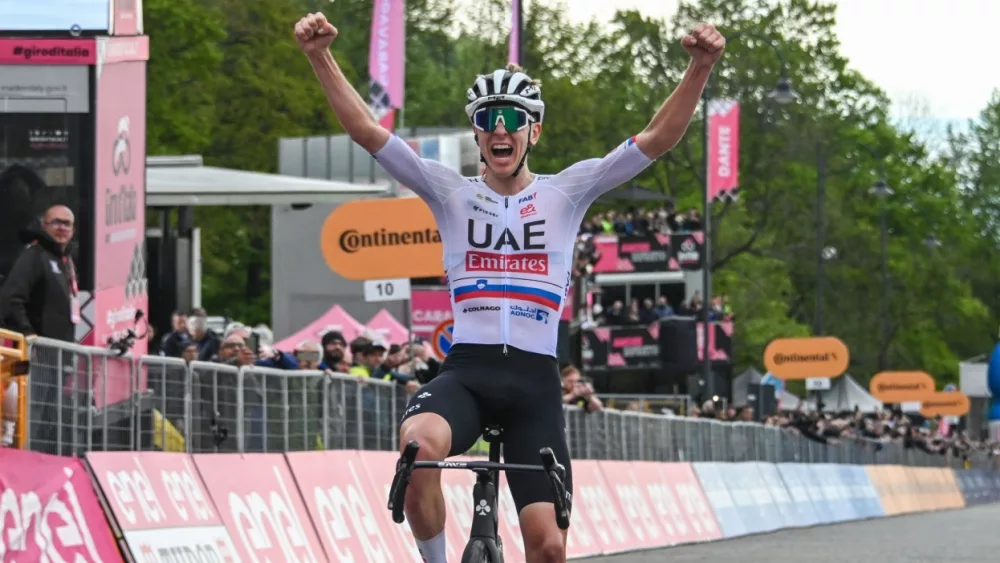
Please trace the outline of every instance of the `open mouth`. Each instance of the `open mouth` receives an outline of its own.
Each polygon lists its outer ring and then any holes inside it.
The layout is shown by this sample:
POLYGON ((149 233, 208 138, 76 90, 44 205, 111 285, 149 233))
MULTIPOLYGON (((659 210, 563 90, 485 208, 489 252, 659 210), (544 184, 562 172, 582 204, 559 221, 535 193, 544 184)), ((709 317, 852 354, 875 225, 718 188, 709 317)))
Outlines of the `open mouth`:
POLYGON ((491 146, 490 148, 493 158, 500 162, 506 162, 513 159, 514 147, 509 144, 499 143, 491 146))

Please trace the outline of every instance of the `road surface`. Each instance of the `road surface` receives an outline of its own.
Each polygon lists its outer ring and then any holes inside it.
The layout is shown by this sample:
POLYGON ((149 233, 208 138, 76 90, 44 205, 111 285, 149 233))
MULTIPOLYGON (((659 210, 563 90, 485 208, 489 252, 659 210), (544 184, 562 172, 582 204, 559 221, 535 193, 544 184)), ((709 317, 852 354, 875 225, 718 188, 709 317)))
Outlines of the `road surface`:
POLYGON ((1000 560, 1000 505, 994 504, 965 509, 934 512, 809 528, 785 530, 772 533, 702 544, 583 560, 598 563, 666 563, 721 562, 730 561, 742 563, 855 563, 865 561, 920 563, 995 563, 1000 560))

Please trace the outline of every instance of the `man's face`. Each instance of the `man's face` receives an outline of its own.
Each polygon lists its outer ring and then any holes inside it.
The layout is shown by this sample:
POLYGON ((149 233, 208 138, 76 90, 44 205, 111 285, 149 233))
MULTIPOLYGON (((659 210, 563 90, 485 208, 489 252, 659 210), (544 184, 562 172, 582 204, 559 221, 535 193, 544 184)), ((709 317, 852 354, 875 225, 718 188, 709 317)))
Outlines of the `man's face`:
POLYGON ((219 356, 223 361, 227 361, 237 356, 240 352, 242 350, 247 348, 245 341, 237 334, 232 334, 226 338, 220 348, 219 356))
POLYGON ((197 345, 192 344, 185 348, 182 354, 182 358, 187 362, 189 362, 197 360, 199 351, 197 345))
POLYGON ((186 330, 187 323, 186 318, 182 315, 177 315, 175 314, 172 318, 172 327, 174 331, 178 332, 182 332, 186 330))
POLYGON ((61 206, 55 206, 48 210, 43 220, 43 230, 59 244, 65 246, 72 238, 74 234, 75 222, 73 214, 67 207, 61 206))
POLYGON ((325 349, 326 354, 335 358, 343 358, 345 355, 346 347, 346 343, 340 340, 335 339, 326 344, 325 349))
POLYGON ((581 382, 581 374, 576 371, 571 371, 563 376, 562 380, 564 392, 570 392, 574 391, 581 382))
POLYGON ((531 144, 537 143, 542 126, 527 119, 527 114, 523 110, 510 106, 486 108, 480 110, 482 116, 473 118, 479 120, 476 124, 496 128, 490 131, 474 126, 474 132, 477 136, 480 149, 486 160, 490 171, 501 177, 510 177, 517 168, 529 144, 529 130, 531 134, 531 144), (518 130, 514 130, 518 125, 527 122, 518 130))
POLYGON ((370 368, 374 368, 381 364, 385 356, 385 350, 380 348, 369 350, 369 351, 361 356, 361 363, 370 368))

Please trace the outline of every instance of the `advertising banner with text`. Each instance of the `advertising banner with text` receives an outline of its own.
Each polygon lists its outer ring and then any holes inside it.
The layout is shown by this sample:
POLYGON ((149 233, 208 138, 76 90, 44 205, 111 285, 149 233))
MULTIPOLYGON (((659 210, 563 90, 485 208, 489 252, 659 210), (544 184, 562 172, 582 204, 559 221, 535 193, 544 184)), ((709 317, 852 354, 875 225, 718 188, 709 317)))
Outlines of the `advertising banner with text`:
POLYGON ((53 456, 10 448, 0 448, 0 561, 6 563, 52 561, 70 561, 76 563, 99 563, 122 562, 121 556, 85 467, 79 459, 53 456))
POLYGON ((594 273, 608 273, 696 271, 702 269, 702 258, 704 235, 700 232, 686 233, 638 235, 620 235, 600 234, 593 237, 594 245, 599 257, 594 266, 594 273))
POLYGON ((237 554, 230 536, 211 501, 190 456, 159 452, 90 452, 86 458, 110 511, 109 517, 134 560, 152 563, 170 563, 176 561, 232 561, 237 554))

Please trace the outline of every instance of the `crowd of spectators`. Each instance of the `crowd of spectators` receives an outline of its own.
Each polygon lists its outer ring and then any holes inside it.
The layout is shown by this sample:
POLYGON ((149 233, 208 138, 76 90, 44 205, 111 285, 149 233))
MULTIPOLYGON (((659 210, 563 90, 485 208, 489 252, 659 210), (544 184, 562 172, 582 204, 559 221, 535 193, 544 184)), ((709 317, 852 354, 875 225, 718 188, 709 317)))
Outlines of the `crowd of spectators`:
MULTIPOLYGON (((666 296, 660 296, 655 302, 649 298, 642 299, 632 298, 627 309, 622 300, 613 300, 607 308, 598 302, 593 307, 593 321, 596 326, 614 326, 647 325, 660 320, 676 316, 687 317, 699 317, 702 313, 702 301, 700 292, 696 291, 690 300, 681 304, 675 308, 669 302, 666 296)), ((709 312, 709 318, 713 321, 732 321, 734 317, 727 295, 714 296, 712 301, 713 305, 709 312)))
POLYGON ((584 221, 579 232, 585 235, 607 234, 628 235, 640 236, 650 234, 668 234, 684 232, 694 232, 702 230, 702 221, 700 212, 693 207, 686 213, 678 213, 673 204, 667 204, 659 208, 649 210, 630 208, 623 212, 614 210, 610 210, 596 213, 584 221))

